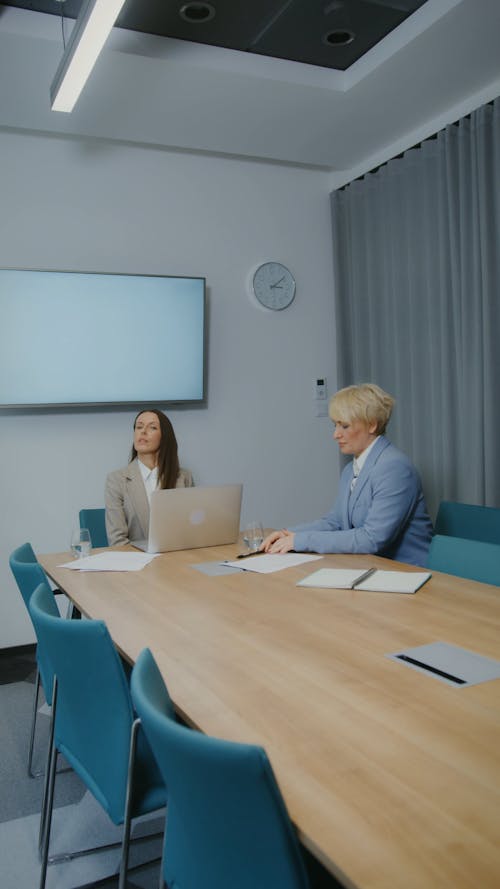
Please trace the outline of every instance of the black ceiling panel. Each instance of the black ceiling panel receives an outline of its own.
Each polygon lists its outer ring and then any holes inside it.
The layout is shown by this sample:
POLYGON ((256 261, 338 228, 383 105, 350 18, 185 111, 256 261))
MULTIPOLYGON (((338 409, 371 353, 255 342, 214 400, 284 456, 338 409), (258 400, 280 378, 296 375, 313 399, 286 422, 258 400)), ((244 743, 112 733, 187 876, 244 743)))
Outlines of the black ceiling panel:
MULTIPOLYGON (((127 0, 116 24, 124 29, 305 63, 326 68, 345 70, 424 4, 427 0, 127 0)), ((52 0, 11 0, 7 5, 70 18, 77 17, 82 0, 66 0, 62 3, 52 0)))

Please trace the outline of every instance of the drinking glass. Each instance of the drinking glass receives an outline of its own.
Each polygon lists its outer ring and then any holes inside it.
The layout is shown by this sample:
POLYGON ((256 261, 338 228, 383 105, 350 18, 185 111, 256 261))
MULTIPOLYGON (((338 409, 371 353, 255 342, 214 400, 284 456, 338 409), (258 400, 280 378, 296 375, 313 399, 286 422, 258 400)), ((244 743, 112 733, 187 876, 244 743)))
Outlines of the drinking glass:
POLYGON ((247 524, 243 532, 243 542, 246 548, 250 552, 254 552, 258 551, 264 539, 263 525, 258 521, 254 521, 247 524))
POLYGON ((75 558, 82 558, 90 555, 92 547, 90 533, 89 529, 77 527, 73 530, 71 538, 71 550, 75 558))

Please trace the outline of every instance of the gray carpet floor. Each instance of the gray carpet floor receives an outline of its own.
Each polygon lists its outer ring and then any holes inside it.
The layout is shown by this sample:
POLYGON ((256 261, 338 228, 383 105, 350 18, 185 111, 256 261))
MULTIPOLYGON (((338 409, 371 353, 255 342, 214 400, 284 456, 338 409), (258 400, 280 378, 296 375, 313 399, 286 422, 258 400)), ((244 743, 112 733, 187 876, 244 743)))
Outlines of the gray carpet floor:
MULTIPOLYGON (((33 651, 0 655, 0 889, 28 889, 38 886, 40 866, 37 849, 40 809, 44 778, 30 778, 27 773, 28 742, 34 690, 35 664, 33 651)), ((51 840, 51 855, 121 840, 121 830, 113 824, 73 771, 64 771, 56 780, 55 806, 51 840)), ((119 850, 95 854, 49 866, 46 889, 74 889, 78 887, 116 887, 119 861, 119 850)), ((131 851, 131 866, 140 865, 130 871, 129 889, 157 889, 159 882, 161 839, 156 839, 133 847, 131 851)), ((47 748, 50 714, 42 695, 35 743, 34 770, 44 769, 47 748)), ((137 820, 134 829, 134 836, 163 830, 163 815, 137 820)), ((65 765, 60 759, 59 769, 65 765)))

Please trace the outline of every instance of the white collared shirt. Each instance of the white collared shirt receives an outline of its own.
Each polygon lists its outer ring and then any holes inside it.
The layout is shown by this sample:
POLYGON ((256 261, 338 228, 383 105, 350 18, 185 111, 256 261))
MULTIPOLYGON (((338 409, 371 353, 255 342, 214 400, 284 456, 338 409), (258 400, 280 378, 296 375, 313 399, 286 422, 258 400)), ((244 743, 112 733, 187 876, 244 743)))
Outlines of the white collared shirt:
POLYGON ((351 493, 354 488, 356 484, 359 475, 372 448, 379 436, 377 436, 363 452, 357 457, 353 457, 353 477, 351 483, 351 493))
POLYGON ((156 490, 158 486, 158 467, 151 469, 139 460, 138 462, 145 487, 149 503, 151 502, 151 493, 156 490))
POLYGON ((370 452, 379 436, 377 436, 363 452, 357 457, 353 458, 353 464, 357 465, 358 471, 358 476, 361 471, 366 460, 370 452))

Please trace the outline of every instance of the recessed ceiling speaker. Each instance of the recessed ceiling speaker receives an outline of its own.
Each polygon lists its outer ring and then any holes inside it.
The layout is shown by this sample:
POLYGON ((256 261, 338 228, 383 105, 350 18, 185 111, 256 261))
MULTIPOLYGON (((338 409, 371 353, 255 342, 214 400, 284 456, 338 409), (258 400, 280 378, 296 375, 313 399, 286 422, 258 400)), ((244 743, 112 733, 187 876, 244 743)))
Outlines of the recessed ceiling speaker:
POLYGON ((324 35, 322 39, 325 44, 335 47, 338 46, 345 46, 353 42, 355 38, 354 32, 343 29, 339 29, 328 32, 324 35))
POLYGON ((185 21, 189 23, 205 23, 211 20, 215 17, 216 11, 213 5, 207 2, 201 2, 201 0, 193 0, 184 4, 179 11, 179 16, 185 21))

